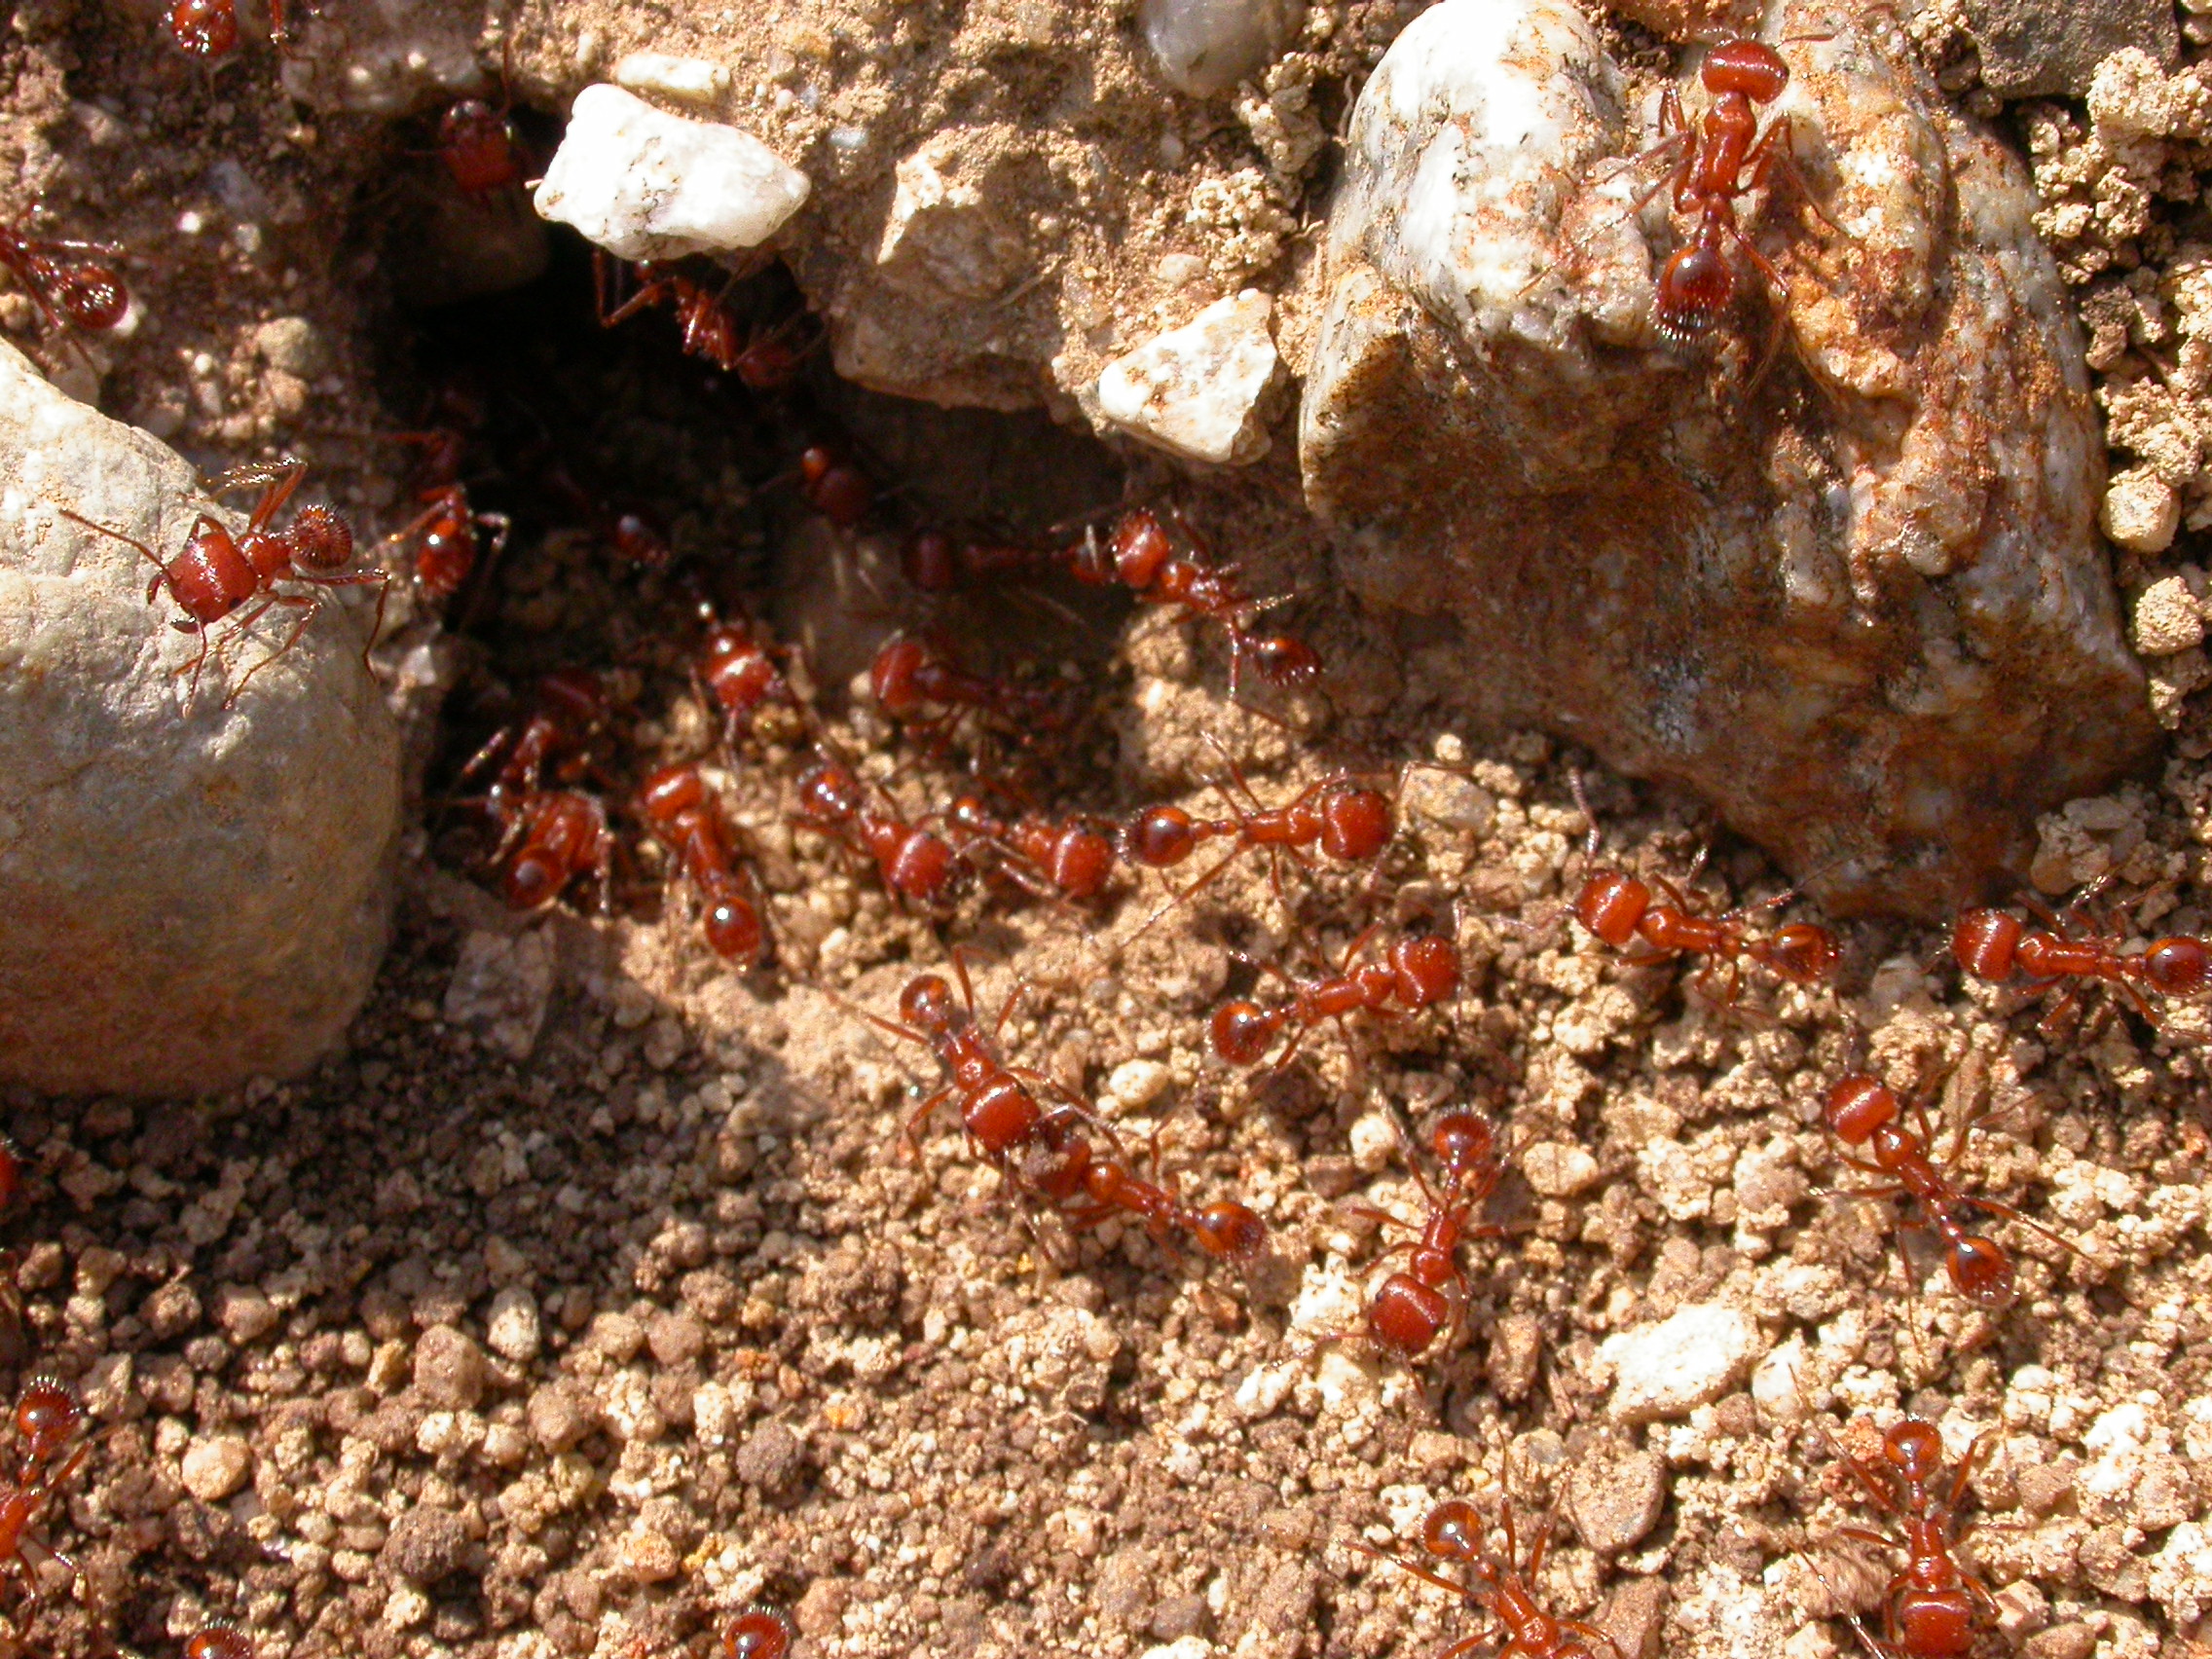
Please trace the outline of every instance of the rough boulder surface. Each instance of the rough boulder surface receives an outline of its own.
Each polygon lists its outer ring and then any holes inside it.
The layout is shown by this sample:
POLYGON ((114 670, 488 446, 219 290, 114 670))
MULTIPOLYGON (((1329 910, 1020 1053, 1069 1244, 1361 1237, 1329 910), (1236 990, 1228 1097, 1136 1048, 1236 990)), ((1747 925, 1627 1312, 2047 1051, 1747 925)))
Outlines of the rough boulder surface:
POLYGON ((185 702, 197 640, 170 627, 180 610, 165 591, 144 597, 152 567, 129 546, 60 518, 61 505, 173 556, 204 502, 189 466, 161 443, 62 396, 11 350, 0 350, 0 1077, 56 1090, 195 1093, 307 1067, 336 1039, 365 993, 387 934, 387 865, 398 822, 399 781, 394 731, 361 659, 361 621, 329 605, 283 657, 256 675, 232 709, 221 707, 229 685, 280 641, 291 616, 273 610, 185 702))
MULTIPOLYGON (((1565 0, 1444 0, 1406 28, 1365 89, 1351 123, 1346 179, 1330 216, 1329 305, 1304 392, 1301 441, 1307 498, 1344 534, 1343 575, 1374 605, 1457 622, 1463 644, 1452 699, 1490 717, 1535 721, 1587 744, 1624 771, 1686 783, 1833 907, 1927 914, 2024 870, 2032 816, 2107 783, 2144 756, 2151 735, 2140 668, 2125 648, 2096 519, 2103 464, 2079 337, 2030 220, 2036 201, 2017 161, 1944 106, 1873 24, 1787 47, 1793 85, 1775 109, 1797 122, 1802 170, 1842 233, 1826 230, 1783 186, 1739 207, 1788 286, 1783 362, 1754 388, 1775 301, 1740 251, 1728 248, 1749 291, 1721 326, 1719 357, 1668 347, 1652 323, 1653 271, 1680 230, 1648 241, 1630 200, 1657 173, 1622 166, 1646 140, 1624 117, 1617 76, 1588 25, 1565 0)), ((1791 11, 1781 35, 1826 33, 1827 13, 1791 11)), ((1693 81, 1683 96, 1694 121, 1709 96, 1693 81)))

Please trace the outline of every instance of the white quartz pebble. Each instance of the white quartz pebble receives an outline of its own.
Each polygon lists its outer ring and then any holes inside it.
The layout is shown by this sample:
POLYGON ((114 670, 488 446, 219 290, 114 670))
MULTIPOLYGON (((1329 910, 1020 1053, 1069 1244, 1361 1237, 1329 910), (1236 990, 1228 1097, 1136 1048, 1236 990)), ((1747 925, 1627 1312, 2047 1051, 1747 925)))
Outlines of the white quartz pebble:
POLYGON ((728 66, 701 59, 645 52, 628 54, 613 66, 612 79, 617 85, 637 93, 653 93, 689 102, 712 102, 727 92, 732 81, 728 66))
POLYGON ((771 237, 809 197, 809 180, 751 134, 731 127, 667 114, 613 85, 594 85, 577 94, 570 126, 534 200, 541 217, 572 226, 593 242, 623 259, 672 259, 691 254, 756 247, 771 237))
POLYGON ((1097 384, 1098 406, 1106 419, 1118 427, 1191 461, 1215 464, 1250 462, 1265 453, 1270 443, 1262 417, 1262 402, 1284 373, 1269 328, 1272 301, 1264 293, 1248 290, 1204 308, 1190 323, 1154 339, 1108 366, 1097 384))

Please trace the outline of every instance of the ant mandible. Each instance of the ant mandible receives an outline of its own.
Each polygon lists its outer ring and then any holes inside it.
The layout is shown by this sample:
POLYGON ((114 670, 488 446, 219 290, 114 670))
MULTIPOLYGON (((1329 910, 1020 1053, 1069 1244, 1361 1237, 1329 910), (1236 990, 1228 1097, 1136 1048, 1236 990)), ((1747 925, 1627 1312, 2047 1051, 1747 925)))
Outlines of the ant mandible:
MULTIPOLYGON (((1709 984, 1724 963, 1729 984, 1719 1003, 1732 1007, 1741 991, 1741 961, 1750 960, 1790 983, 1811 987, 1828 978, 1841 955, 1840 944, 1831 931, 1816 923, 1791 923, 1767 936, 1751 933, 1745 924, 1750 915, 1787 903, 1795 897, 1793 891, 1715 916, 1703 914, 1700 906, 1664 876, 1650 883, 1610 868, 1588 873, 1571 908, 1575 917, 1590 934, 1619 951, 1640 940, 1649 949, 1629 960, 1648 964, 1689 954, 1710 958, 1697 979, 1709 984)), ((1584 847, 1586 862, 1596 861, 1600 848, 1599 826, 1577 773, 1569 776, 1575 799, 1590 827, 1584 847)), ((1693 879, 1705 860, 1702 850, 1689 879, 1693 879)))
POLYGON ((1679 162, 1637 201, 1631 215, 1671 185, 1676 213, 1695 217, 1689 240, 1665 262, 1655 287, 1654 323, 1662 337, 1679 345, 1709 334, 1735 301, 1739 277, 1726 250, 1736 246, 1767 282, 1776 312, 1767 346, 1753 383, 1764 375, 1780 344, 1787 317, 1788 289, 1778 272, 1750 240, 1735 216, 1739 199, 1763 188, 1772 172, 1790 181, 1823 222, 1842 234, 1812 197, 1789 150, 1794 127, 1788 115, 1778 116, 1761 134, 1757 107, 1774 103, 1788 87, 1788 68, 1776 49, 1755 39, 1734 38, 1713 46, 1701 66, 1700 79, 1713 100, 1697 128, 1686 121, 1677 90, 1670 86, 1662 98, 1659 140, 1632 166, 1682 149, 1679 162))
POLYGON ((253 677, 292 647, 333 588, 373 583, 379 587, 378 612, 363 649, 363 666, 382 627, 389 572, 380 570, 349 571, 354 553, 350 531, 331 508, 312 504, 298 509, 286 529, 271 530, 270 523, 295 491, 307 468, 302 461, 288 460, 233 468, 204 486, 209 497, 257 486, 263 491, 243 532, 236 536, 217 519, 203 512, 197 517, 182 552, 166 563, 136 538, 61 507, 62 517, 130 546, 157 569, 145 594, 149 603, 164 586, 188 616, 171 624, 179 631, 198 635, 202 645, 192 664, 192 694, 196 696, 215 623, 230 617, 235 638, 273 607, 297 608, 303 612, 283 642, 239 680, 223 705, 231 708, 253 677), (287 580, 310 585, 314 591, 305 595, 278 593, 276 584, 287 580))
POLYGON ((82 1423, 82 1410, 61 1383, 48 1378, 33 1378, 19 1395, 12 1419, 21 1446, 12 1479, 0 1481, 0 1568, 12 1567, 20 1574, 29 1598, 35 1602, 41 1594, 31 1559, 32 1552, 60 1563, 74 1575, 78 1570, 74 1561, 31 1535, 27 1529, 81 1466, 90 1450, 82 1445, 56 1464, 55 1459, 82 1423))
POLYGON ((2032 930, 2002 908, 1969 908, 1955 920, 1951 950, 1963 970, 1976 977, 2003 985, 2019 973, 2039 994, 2065 977, 2077 980, 2043 1015, 2038 1025, 2046 1038, 2057 1031, 2062 1017, 2089 987, 2101 981, 2152 1025, 2157 1017, 2142 993, 2147 990, 2170 997, 2196 997, 2212 986, 2212 945, 2187 935, 2156 939, 2140 953, 2121 953, 2124 931, 2108 915, 2095 933, 2078 933, 2067 919, 2082 920, 2090 902, 2112 878, 2108 875, 2091 884, 2059 913, 2023 895, 2020 903, 2046 925, 2032 930))
MULTIPOLYGON (((1396 1567, 1422 1581, 1448 1591, 1496 1619, 1506 1640, 1494 1659, 1598 1659, 1593 1643, 1601 1643, 1616 1659, 1624 1659, 1609 1634, 1583 1621, 1558 1619, 1541 1609, 1530 1583, 1541 1569, 1550 1543, 1549 1527, 1535 1538, 1526 1567, 1515 1567, 1518 1546, 1510 1505, 1501 1510, 1506 1548, 1502 1561, 1490 1555, 1484 1545, 1484 1528, 1479 1511, 1464 1499, 1447 1499, 1429 1512, 1422 1525, 1421 1546, 1430 1557, 1466 1567, 1472 1582, 1458 1582, 1407 1558, 1350 1539, 1351 1548, 1396 1567)), ((1435 1659, 1463 1659, 1495 1639, 1487 1632, 1456 1641, 1435 1659)))
POLYGON ((27 238, 15 227, 0 224, 0 265, 14 275, 51 327, 64 323, 82 330, 104 331, 119 324, 129 311, 129 297, 126 286, 109 262, 121 257, 114 247, 76 240, 44 240, 27 238))
POLYGON ((721 1639, 722 1659, 786 1659, 798 1634, 790 1619, 780 1611, 763 1606, 756 1606, 739 1614, 724 1628, 721 1639))
POLYGON ((1959 1462, 1946 1493, 1938 1498, 1933 1490, 1942 1475, 1943 1446, 1939 1431, 1928 1421, 1908 1418, 1892 1426, 1882 1439, 1882 1463, 1873 1470, 1859 1456, 1836 1449, 1874 1504, 1901 1524, 1901 1538, 1860 1528, 1840 1528, 1837 1535, 1903 1553, 1906 1565, 1889 1583, 1884 1603, 1884 1649, 1904 1659, 1965 1659, 1974 1646, 1977 1612, 1994 1618, 1999 1610, 1990 1590, 1957 1561, 1956 1547, 1971 1528, 1960 1525, 1957 1516, 1972 1473, 1987 1448, 1991 1434, 1981 1436, 1959 1462))
POLYGON ((1272 964, 1260 964, 1262 970, 1284 979, 1294 993, 1292 1002, 1268 1009, 1242 998, 1224 1004, 1211 1018, 1210 1034, 1215 1052, 1231 1066, 1259 1065, 1286 1023, 1296 1028, 1275 1068, 1287 1065, 1307 1036, 1323 1019, 1345 1017, 1362 1009, 1384 1018, 1432 1006, 1451 997, 1458 988, 1460 969, 1457 950, 1450 940, 1429 934, 1392 940, 1381 960, 1349 967, 1385 930, 1375 923, 1354 939, 1336 973, 1299 981, 1272 964))
POLYGON ((767 938, 757 894, 749 869, 741 876, 719 813, 700 772, 694 766, 669 765, 654 771, 639 793, 639 812, 655 834, 676 857, 680 867, 697 892, 704 910, 704 932, 711 948, 726 960, 756 967, 766 956, 767 938))
POLYGON ((1872 1161, 1845 1154, 1842 1161, 1854 1168, 1887 1179, 1882 1187, 1847 1191, 1843 1196, 1877 1198, 1903 1196, 1917 1202, 1929 1225, 1944 1241, 1944 1267, 1954 1288, 1973 1305, 1993 1311, 2009 1305, 2015 1294, 2015 1269, 2004 1247, 1972 1230, 1979 1211, 2017 1221, 2072 1253, 2075 1246, 2010 1206, 1981 1198, 1969 1198, 1946 1172, 1963 1149, 1973 1117, 1962 1121, 1949 1153, 1939 1160, 1931 1157, 1932 1134, 1927 1113, 1928 1093, 1917 1095, 1913 1103, 1920 1132, 1903 1127, 1899 1102, 1893 1089, 1873 1077, 1856 1074, 1841 1078, 1828 1091, 1823 1121, 1847 1148, 1867 1149, 1872 1161))

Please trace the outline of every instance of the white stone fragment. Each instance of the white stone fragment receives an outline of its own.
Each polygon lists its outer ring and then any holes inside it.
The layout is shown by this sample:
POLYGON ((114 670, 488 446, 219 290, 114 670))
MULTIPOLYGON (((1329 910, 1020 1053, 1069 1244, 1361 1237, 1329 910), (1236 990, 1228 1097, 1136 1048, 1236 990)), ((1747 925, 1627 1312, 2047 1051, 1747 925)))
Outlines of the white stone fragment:
POLYGON ((979 159, 995 147, 992 129, 950 128, 939 132, 895 166, 895 196, 874 260, 886 282, 901 292, 925 301, 988 299, 1007 289, 1030 264, 1023 239, 992 210, 991 196, 976 173, 979 159))
POLYGON ((1272 298, 1253 289, 1206 307, 1188 324, 1156 338, 1108 366, 1096 385, 1100 410, 1114 425, 1190 461, 1213 464, 1243 464, 1261 458, 1270 442, 1262 418, 1262 402, 1285 373, 1270 331, 1272 298))
POLYGON ((2129 468, 2114 476, 2107 486, 2100 513, 2101 526, 2108 536, 2121 546, 2144 555, 2161 553, 2171 545, 2180 522, 2180 499, 2173 488, 2148 468, 2129 468))
POLYGON ((674 259, 689 254, 755 248, 773 235, 809 197, 809 180, 755 137, 735 128, 668 114, 613 85, 589 86, 575 98, 567 131, 535 196, 536 210, 546 219, 571 225, 598 245, 623 259, 674 259))
POLYGON ((520 1363, 535 1359, 540 1350, 542 1342, 542 1327, 538 1309, 529 1290, 510 1284, 495 1294, 488 1316, 486 1342, 494 1352, 508 1360, 520 1363))
POLYGON ((658 94, 686 102, 712 103, 725 93, 731 85, 731 72, 726 65, 694 58, 645 52, 628 54, 615 64, 610 74, 615 84, 634 92, 658 94))
POLYGON ((1682 1418, 1697 1406, 1717 1400, 1748 1368, 1760 1347, 1757 1328, 1740 1309, 1716 1304, 1686 1306, 1668 1319, 1610 1336, 1600 1346, 1600 1361, 1614 1370, 1615 1382, 1607 1411, 1615 1419, 1635 1423, 1682 1418))
POLYGON ((478 929, 465 937, 440 1011, 448 1023, 476 1030, 490 1046, 515 1059, 527 1058, 535 1046, 552 989, 554 975, 553 949, 541 929, 509 937, 478 929))

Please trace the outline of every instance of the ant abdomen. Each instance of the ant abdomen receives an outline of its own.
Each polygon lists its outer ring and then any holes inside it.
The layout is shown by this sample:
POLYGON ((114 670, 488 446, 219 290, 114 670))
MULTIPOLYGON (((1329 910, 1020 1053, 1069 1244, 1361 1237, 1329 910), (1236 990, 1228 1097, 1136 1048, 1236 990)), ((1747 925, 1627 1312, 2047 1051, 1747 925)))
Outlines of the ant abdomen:
POLYGON ((1844 1077, 1831 1088, 1823 1115, 1828 1128, 1848 1146, 1864 1145, 1880 1128, 1896 1122, 1900 1108, 1893 1090, 1875 1079, 1862 1074, 1844 1077))
POLYGON ((1397 995, 1409 1008, 1424 1008, 1452 997, 1458 988, 1460 974, 1457 949, 1442 936, 1426 935, 1399 942, 1390 955, 1397 995))
POLYGON ((740 1614, 724 1629, 721 1644, 723 1659, 786 1659, 795 1639, 795 1631, 787 1616, 771 1609, 756 1606, 740 1614))
POLYGON ((1200 1248, 1217 1260, 1249 1262, 1266 1247, 1268 1235, 1264 1221, 1247 1206, 1234 1200, 1221 1200, 1201 1206, 1190 1218, 1191 1231, 1200 1248))
POLYGON ((1250 1001, 1238 1000, 1224 1004, 1213 1016, 1209 1033, 1217 1054, 1230 1065, 1242 1066, 1256 1065, 1269 1051, 1285 1018, 1284 1011, 1269 1011, 1250 1001))
POLYGON ((1144 809, 1129 825, 1124 838, 1125 856, 1135 863, 1157 869, 1178 865, 1189 857, 1198 839, 1190 814, 1174 806, 1157 805, 1144 809))
POLYGON ((2141 976, 2154 988, 2167 995, 2190 996, 2199 994, 2212 984, 2212 953, 2203 941, 2183 935, 2155 940, 2141 956, 2141 976))
POLYGON ((1375 1293, 1367 1312, 1367 1331, 1372 1340, 1402 1358, 1412 1359, 1425 1349, 1452 1317, 1452 1303, 1443 1292, 1419 1280, 1408 1272, 1392 1273, 1375 1293))
POLYGON ((1970 1233, 1951 1240, 1945 1252, 1945 1268, 1955 1289, 1973 1305, 1994 1312, 2009 1305, 2015 1296, 2016 1272, 2007 1253, 1990 1239, 1970 1233))
POLYGON ((1391 802, 1387 796, 1372 789, 1354 786, 1332 789, 1321 802, 1322 829, 1319 840, 1324 853, 1341 862, 1361 862, 1378 856, 1390 840, 1394 828, 1391 802))
POLYGON ((212 1625, 193 1634, 183 1644, 183 1659, 253 1659, 254 1650, 251 1641, 242 1632, 226 1625, 212 1625))

